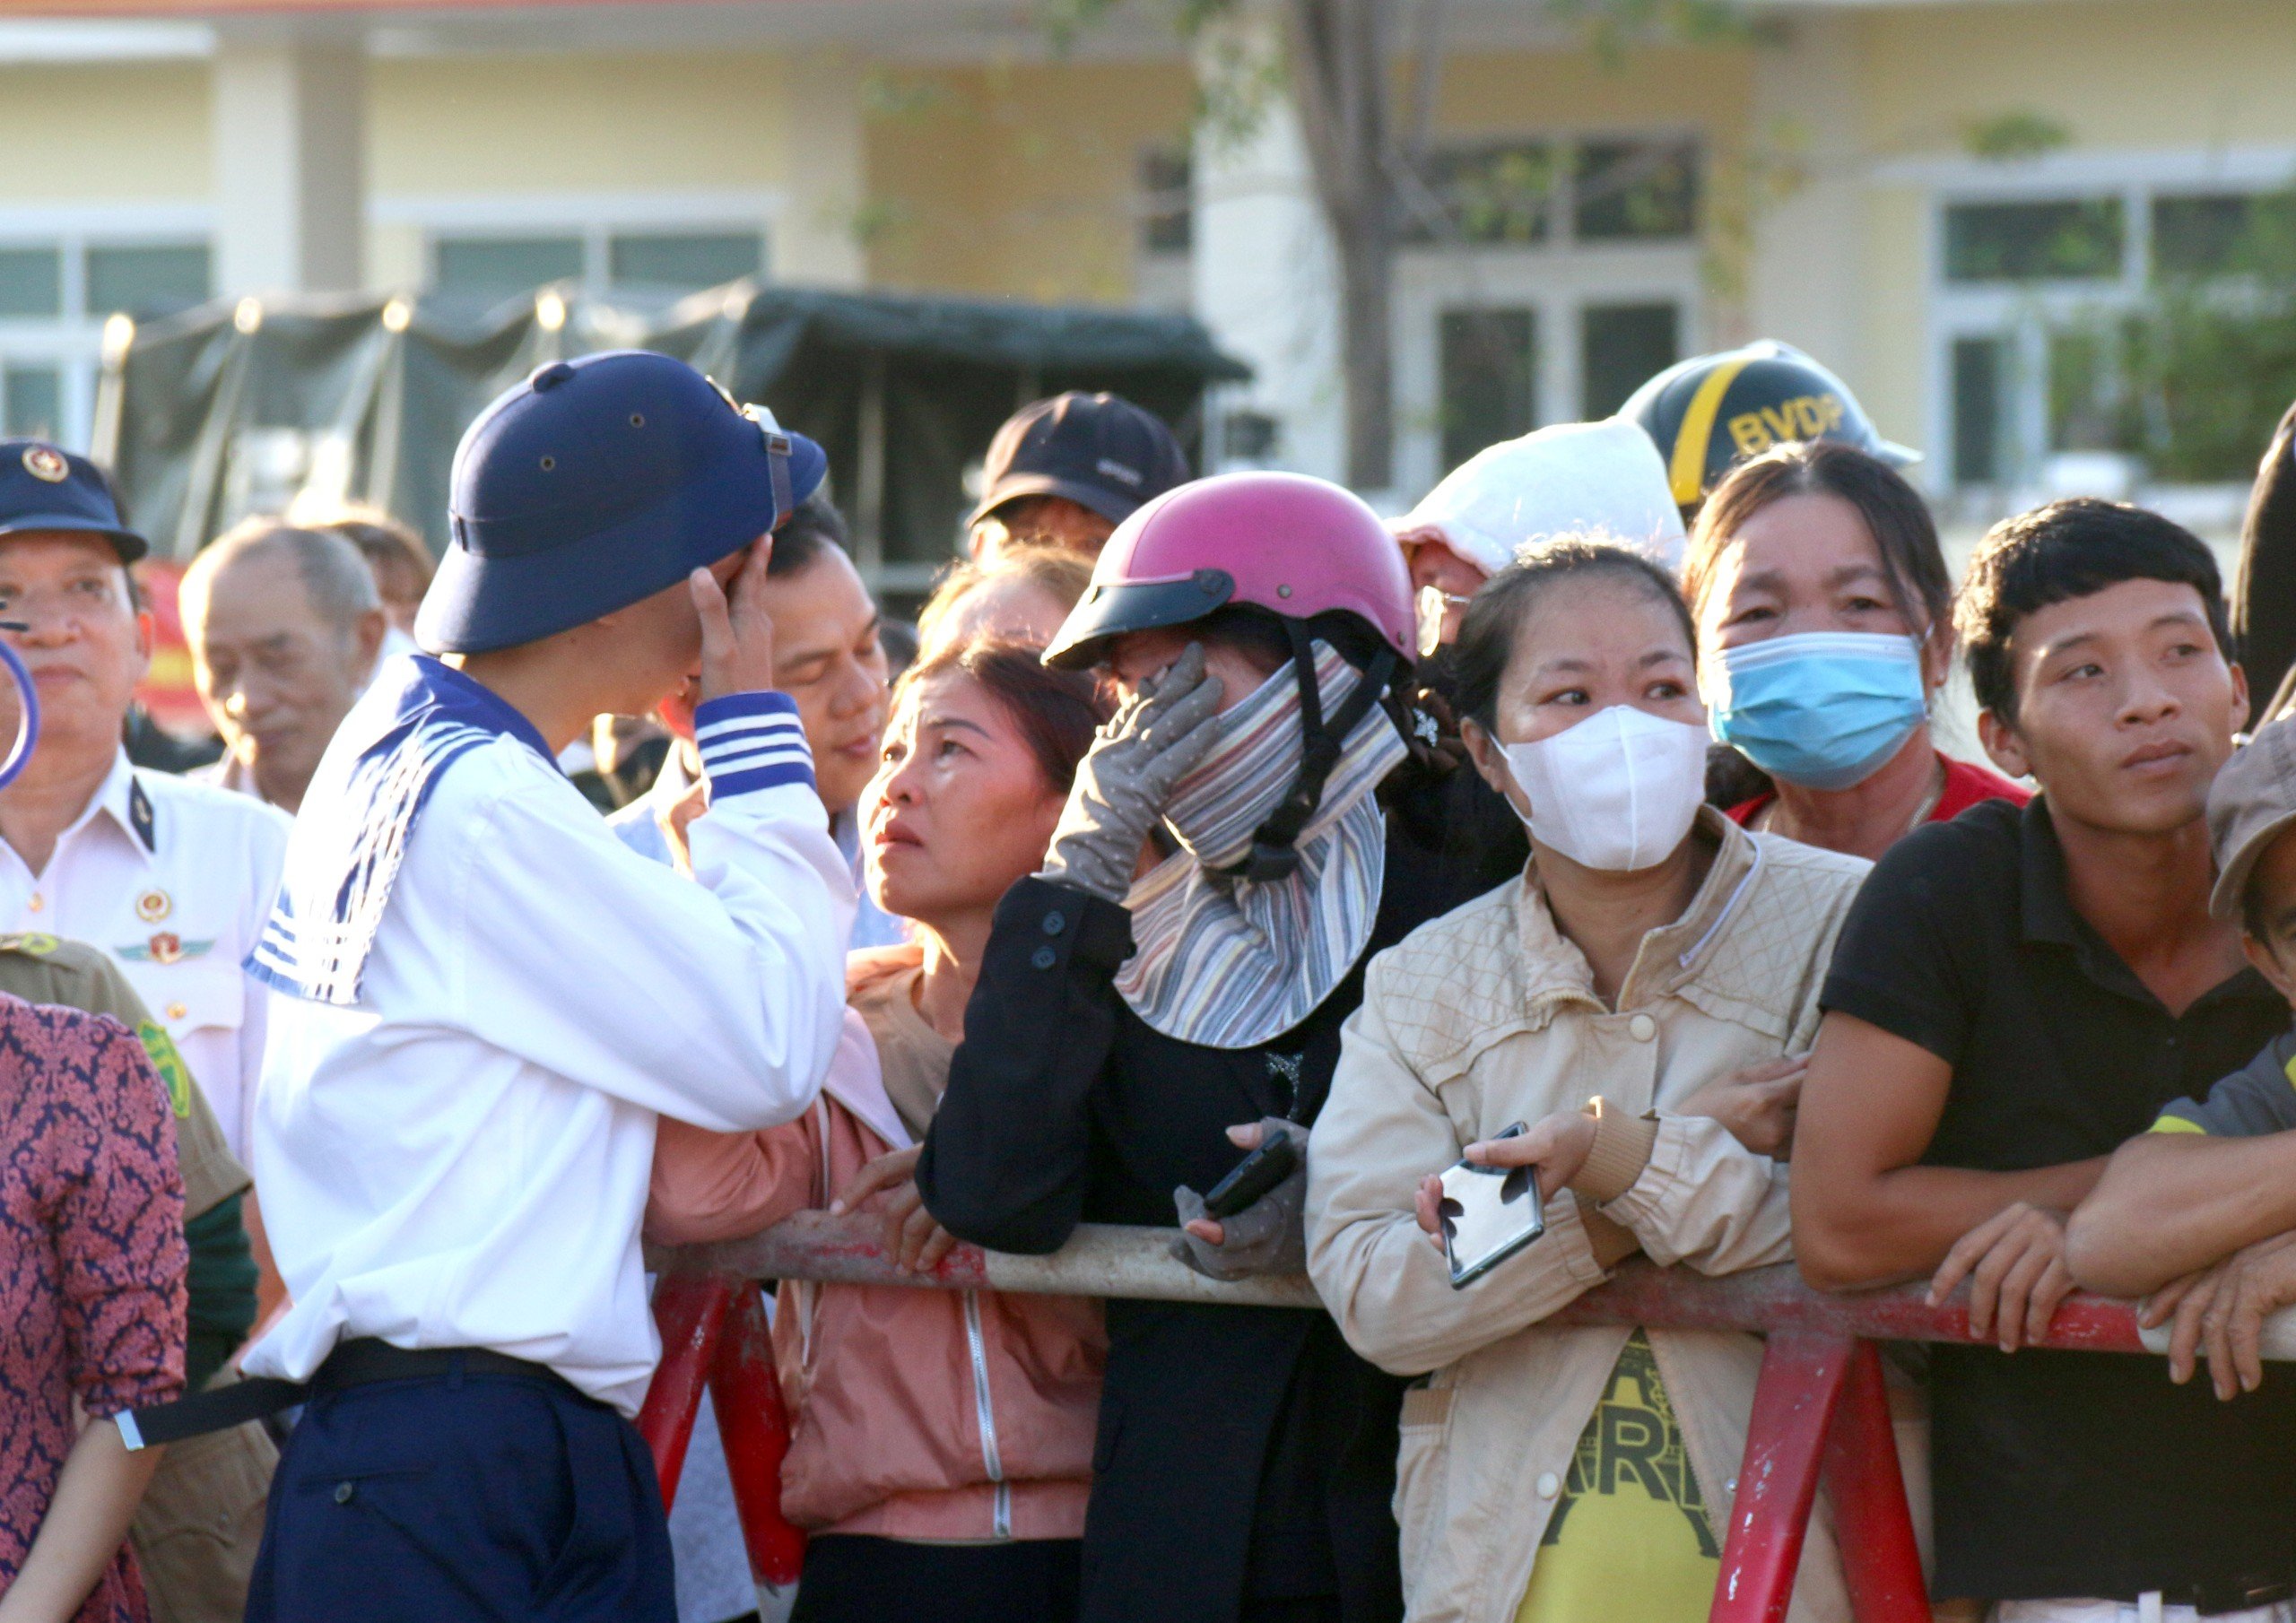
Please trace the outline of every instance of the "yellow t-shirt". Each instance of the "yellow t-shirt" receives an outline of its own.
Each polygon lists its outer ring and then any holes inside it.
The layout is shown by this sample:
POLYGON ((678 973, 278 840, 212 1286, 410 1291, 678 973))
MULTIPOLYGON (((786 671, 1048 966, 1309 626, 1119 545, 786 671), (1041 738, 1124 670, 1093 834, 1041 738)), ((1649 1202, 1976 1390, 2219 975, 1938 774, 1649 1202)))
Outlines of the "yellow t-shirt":
POLYGON ((1647 1337, 1638 1328, 1626 1344, 1576 1449, 1562 1490, 1545 1532, 1515 1623, 1702 1623, 1710 1610, 1719 1567, 1719 1548, 1708 1521, 1702 1497, 1647 1337))

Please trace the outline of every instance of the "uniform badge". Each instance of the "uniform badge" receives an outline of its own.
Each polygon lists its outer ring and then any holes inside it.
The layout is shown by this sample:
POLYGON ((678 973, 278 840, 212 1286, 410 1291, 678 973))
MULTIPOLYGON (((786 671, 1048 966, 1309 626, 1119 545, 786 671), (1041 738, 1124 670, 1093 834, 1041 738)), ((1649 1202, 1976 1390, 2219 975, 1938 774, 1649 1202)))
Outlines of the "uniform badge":
POLYGON ((61 945, 60 939, 51 934, 27 932, 0 934, 0 950, 9 950, 37 958, 52 955, 61 945))
POLYGON ((70 467, 65 456, 55 447, 42 444, 35 444, 27 447, 21 457, 25 470, 34 477, 48 483, 61 483, 70 477, 70 467))
POLYGON ((136 898, 135 907, 139 918, 147 923, 159 923, 170 916, 172 907, 171 899, 164 890, 154 888, 144 892, 136 898))
POLYGON ((191 1083, 188 1071, 167 1031, 149 1020, 138 1022, 136 1033, 154 1070, 164 1084, 175 1115, 179 1118, 188 1118, 191 1106, 191 1083))
POLYGON ((143 942, 119 945, 111 949, 113 956, 124 962, 150 962, 164 966, 206 955, 215 945, 213 939, 186 941, 172 932, 159 932, 143 942))

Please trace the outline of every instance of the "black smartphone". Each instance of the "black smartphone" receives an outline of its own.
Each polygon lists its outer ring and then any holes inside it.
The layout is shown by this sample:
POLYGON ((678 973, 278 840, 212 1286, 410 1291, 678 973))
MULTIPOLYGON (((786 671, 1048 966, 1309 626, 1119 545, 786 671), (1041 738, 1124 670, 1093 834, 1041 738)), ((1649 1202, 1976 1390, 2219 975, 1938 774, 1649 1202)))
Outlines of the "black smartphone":
POLYGON ((1294 1136, 1280 1128, 1271 1131, 1261 1145, 1240 1160, 1205 1197, 1205 1216, 1222 1220, 1238 1214, 1267 1194, 1292 1173, 1298 1165, 1299 1150, 1294 1136))

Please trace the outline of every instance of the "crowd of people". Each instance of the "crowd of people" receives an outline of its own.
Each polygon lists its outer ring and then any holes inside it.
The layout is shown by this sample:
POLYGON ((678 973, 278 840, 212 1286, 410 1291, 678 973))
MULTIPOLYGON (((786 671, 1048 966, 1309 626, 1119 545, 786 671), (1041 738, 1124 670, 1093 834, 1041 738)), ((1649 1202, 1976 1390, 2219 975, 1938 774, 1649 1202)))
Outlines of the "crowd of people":
MULTIPOLYGON (((1839 378, 1767 343, 1671 368, 1606 421, 1551 427, 1481 451, 1393 521, 1326 481, 1267 471, 1196 478, 1169 429, 1120 398, 1071 393, 1022 410, 996 437, 964 549, 911 628, 884 611, 853 563, 822 448, 667 357, 620 351, 547 364, 487 409, 457 452, 446 551, 366 509, 248 518, 191 561, 181 614, 222 758, 188 775, 139 765, 127 748, 151 634, 131 566, 146 551, 101 469, 45 442, 0 442, 0 612, 39 699, 37 740, 0 820, 0 1623, 482 1619, 728 1623, 757 1604, 707 1409, 673 1516, 632 1424, 658 1359, 642 1246, 738 1238, 804 1211, 870 1214, 900 1268, 929 1271, 959 1243, 1049 1254, 1088 1222, 1152 1226, 1212 1279, 1306 1274, 1323 1310, 785 1281, 765 1301, 790 1434, 779 1510, 811 1535, 793 1616, 806 1622, 1691 1623, 1712 1604, 1763 1347, 1754 1333, 1554 1322, 1629 1258, 1713 1275, 1793 1262, 1816 1288, 1966 1289, 1971 1340, 1889 1359, 1898 1447, 1939 1615, 1977 1623, 2296 1622, 2296 1378, 2266 1371, 2260 1326, 2296 1288, 2296 718, 2253 702, 2213 552, 2171 520, 2126 503, 2062 499, 1996 525, 1955 585, 1930 511, 1839 378), (1464 1161, 1535 1191, 1538 1234, 1463 1276, 1445 1172, 1464 1161), (2037 1347, 2075 1285, 2132 1298, 2170 1335, 2167 1363, 2037 1347), (1944 754, 1932 724, 1956 666, 1968 672, 1986 764, 1944 754), (1255 1154, 1270 1174, 1242 1203, 1206 1197, 1255 1154)), ((1848 1623, 1849 1591, 1822 1509, 1787 1616, 1848 1623)), ((2258 510, 2282 503, 2287 434, 2268 451, 2258 510)))

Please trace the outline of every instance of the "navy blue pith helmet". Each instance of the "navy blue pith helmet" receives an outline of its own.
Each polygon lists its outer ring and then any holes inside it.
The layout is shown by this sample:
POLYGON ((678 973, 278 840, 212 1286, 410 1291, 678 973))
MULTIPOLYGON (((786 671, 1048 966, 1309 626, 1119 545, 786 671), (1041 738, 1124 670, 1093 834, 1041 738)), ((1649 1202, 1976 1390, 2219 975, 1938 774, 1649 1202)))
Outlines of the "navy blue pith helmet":
POLYGON ((483 652, 542 639, 641 600, 737 551, 787 518, 822 482, 827 457, 813 440, 781 430, 760 407, 744 410, 691 366, 655 352, 615 350, 547 364, 491 404, 467 430, 455 455, 449 502, 452 539, 416 617, 416 640, 430 652, 483 652))
POLYGON ((57 532, 84 534, 109 541, 126 565, 145 556, 148 543, 125 523, 111 486, 93 462, 40 439, 0 439, 0 535, 57 532))

